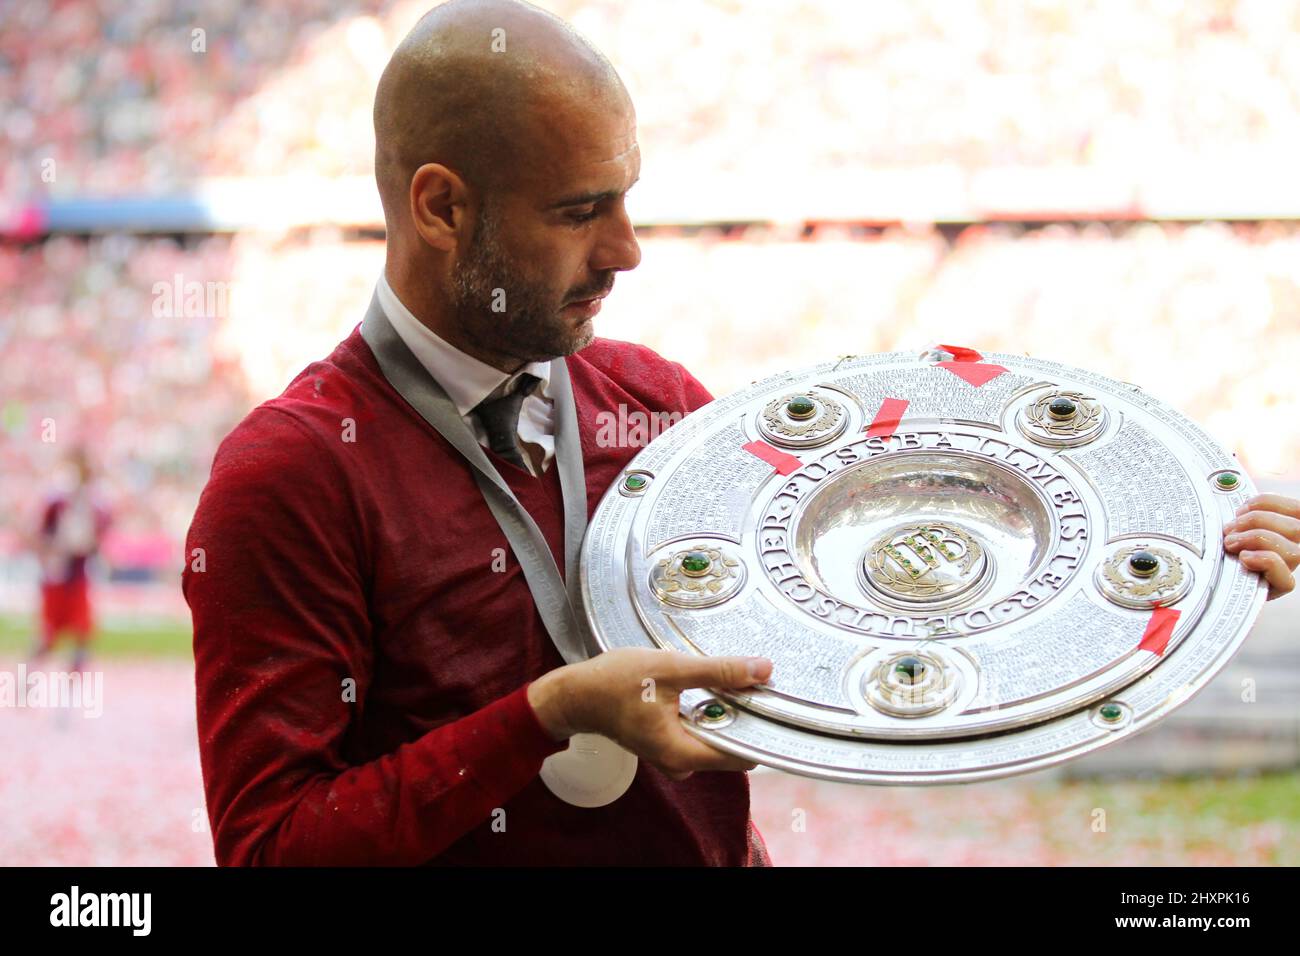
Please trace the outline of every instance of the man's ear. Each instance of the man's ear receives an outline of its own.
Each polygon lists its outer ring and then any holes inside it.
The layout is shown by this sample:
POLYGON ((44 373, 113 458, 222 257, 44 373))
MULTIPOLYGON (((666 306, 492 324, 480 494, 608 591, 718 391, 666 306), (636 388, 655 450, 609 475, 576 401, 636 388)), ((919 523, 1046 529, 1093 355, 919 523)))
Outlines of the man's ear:
POLYGON ((458 238, 468 226, 469 189, 463 179, 451 169, 439 163, 428 163, 417 168, 412 177, 409 194, 410 212, 416 231, 429 246, 444 252, 453 252, 457 248, 458 238))

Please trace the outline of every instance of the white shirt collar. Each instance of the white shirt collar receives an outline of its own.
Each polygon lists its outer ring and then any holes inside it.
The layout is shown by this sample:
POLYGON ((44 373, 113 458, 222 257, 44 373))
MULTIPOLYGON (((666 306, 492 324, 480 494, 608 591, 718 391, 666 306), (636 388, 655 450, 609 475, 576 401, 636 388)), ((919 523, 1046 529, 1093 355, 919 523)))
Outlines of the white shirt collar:
POLYGON ((458 349, 437 335, 411 313, 391 289, 382 271, 376 289, 380 304, 394 329, 423 366, 445 390, 463 417, 508 380, 511 388, 519 374, 527 372, 542 380, 535 393, 550 399, 550 362, 532 362, 510 375, 458 349))

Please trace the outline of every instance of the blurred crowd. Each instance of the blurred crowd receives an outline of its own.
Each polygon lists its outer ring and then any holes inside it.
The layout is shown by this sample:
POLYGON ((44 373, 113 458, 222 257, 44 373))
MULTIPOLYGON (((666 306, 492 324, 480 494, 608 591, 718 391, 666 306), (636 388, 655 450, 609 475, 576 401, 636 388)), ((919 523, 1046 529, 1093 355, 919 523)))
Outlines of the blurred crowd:
MULTIPOLYGON (((1141 385, 1205 426, 1258 477, 1300 478, 1300 398, 1295 389, 1295 356, 1300 354, 1300 224, 1160 224, 1120 226, 971 226, 950 237, 933 228, 896 228, 856 238, 829 230, 803 239, 762 228, 729 238, 658 230, 642 237, 642 265, 620 276, 596 323, 599 335, 642 342, 689 368, 718 396, 769 373, 845 354, 924 348, 937 342, 1050 358, 1141 385)), ((84 439, 97 459, 116 516, 117 554, 128 554, 143 541, 167 541, 175 557, 219 440, 256 403, 274 395, 307 363, 324 355, 359 322, 383 264, 383 245, 327 231, 280 237, 247 234, 192 242, 115 235, 93 240, 58 238, 24 248, 0 248, 0 363, 5 371, 0 473, 0 553, 14 553, 68 446, 84 439), (176 294, 195 287, 220 296, 176 294), (58 441, 44 438, 52 420, 58 441)))
MULTIPOLYGON (((0 4, 0 128, 7 146, 0 160, 0 197, 15 202, 47 196, 165 194, 191 186, 204 176, 241 175, 260 163, 259 135, 270 129, 273 142, 298 142, 314 120, 304 113, 266 117, 265 130, 255 124, 232 143, 227 124, 239 104, 249 104, 275 75, 313 57, 316 39, 340 20, 393 6, 374 0, 286 0, 272 4, 251 4, 236 0, 59 0, 0 4), (46 172, 53 160, 53 182, 46 172)), ((318 98, 311 112, 318 118, 338 107, 338 90, 313 86, 303 91, 304 99, 318 98)), ((374 94, 362 80, 346 96, 359 100, 374 94)))
MULTIPOLYGON (((745 194, 791 197, 792 221, 820 216, 797 207, 811 183, 888 182, 887 171, 942 165, 962 171, 1082 166, 1124 183, 1139 167, 1160 174, 1195 162, 1300 156, 1300 0, 1130 0, 1126 2, 736 0, 542 0, 589 37, 617 66, 634 98, 647 174, 628 202, 639 222, 664 221, 654 207, 727 184, 745 194)), ((599 334, 649 343, 723 395, 766 373, 847 353, 922 348, 940 341, 1059 359, 1144 385, 1202 423, 1262 476, 1300 477, 1300 401, 1291 385, 1300 344, 1300 225, 1264 223, 1012 226, 819 227, 812 236, 767 225, 723 232, 645 231, 642 267, 622 277, 598 321, 599 334)), ((117 519, 107 557, 149 564, 178 549, 218 441, 247 412, 354 327, 383 264, 383 244, 318 230, 177 239, 121 235, 0 245, 0 498, 0 556, 16 554, 72 443, 89 444, 117 519)), ((372 165, 371 101, 387 56, 432 0, 289 0, 269 5, 227 0, 54 0, 0 6, 0 209, 48 198, 181 194, 223 177, 368 175, 372 165)))
POLYGON ((1201 424, 1260 478, 1300 478, 1300 396, 1295 387, 1296 358, 1300 355, 1300 223, 1052 224, 1033 229, 1009 224, 971 225, 948 237, 932 227, 888 228, 872 239, 851 239, 844 230, 826 229, 815 241, 795 242, 753 234, 744 241, 685 239, 643 242, 644 258, 638 270, 622 275, 599 318, 599 334, 644 342, 693 369, 716 396, 738 389, 767 373, 819 363, 837 355, 925 349, 939 342, 1059 361, 1140 385, 1201 424))
MULTIPOLYGON (((787 0, 741 3, 734 0, 546 0, 541 4, 569 20, 615 62, 636 103, 641 147, 659 182, 686 188, 698 180, 770 183, 772 169, 792 179, 862 169, 883 170, 941 164, 964 170, 1082 165, 1125 175, 1180 166, 1190 157, 1231 169, 1245 156, 1300 154, 1300 4, 1292 0, 1164 0, 1002 2, 998 0, 787 0)), ((268 5, 226 0, 66 0, 0 4, 0 199, 16 202, 82 194, 164 194, 208 177, 368 174, 372 167, 371 105, 375 84, 392 48, 432 0, 286 0, 268 5), (41 176, 52 159, 55 179, 41 176)))
POLYGON ((154 289, 173 285, 176 275, 218 280, 232 269, 229 239, 208 239, 184 248, 172 240, 114 235, 91 241, 60 236, 30 247, 0 247, 0 359, 5 382, 0 402, 0 496, 6 505, 0 520, 0 554, 21 551, 39 516, 42 501, 63 482, 68 451, 82 444, 89 449, 98 484, 114 513, 113 545, 104 550, 109 561, 180 567, 180 534, 187 525, 217 442, 250 407, 237 355, 223 359, 217 344, 222 315, 172 307, 154 289))

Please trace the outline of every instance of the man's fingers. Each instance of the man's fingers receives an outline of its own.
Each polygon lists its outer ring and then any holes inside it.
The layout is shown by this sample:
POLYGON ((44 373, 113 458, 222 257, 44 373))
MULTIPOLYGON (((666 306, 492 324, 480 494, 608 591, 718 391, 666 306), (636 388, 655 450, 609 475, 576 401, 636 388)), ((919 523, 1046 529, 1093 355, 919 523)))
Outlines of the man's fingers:
POLYGON ((1300 499, 1292 498, 1272 493, 1264 493, 1248 499, 1245 503, 1236 513, 1239 517, 1252 510, 1271 511, 1294 518, 1300 519, 1300 499))
POLYGON ((746 771, 754 769, 757 765, 751 761, 719 751, 694 737, 682 729, 678 734, 674 735, 670 750, 659 758, 670 767, 679 772, 688 769, 695 771, 746 771))
POLYGON ((1225 532, 1240 532, 1253 529, 1271 530, 1293 542, 1300 543, 1300 518, 1293 518, 1273 511, 1252 510, 1224 524, 1225 532))
POLYGON ((1248 550, 1274 552, 1279 556, 1287 568, 1292 569, 1300 565, 1300 546, 1274 531, 1257 529, 1227 535, 1224 541, 1225 551, 1232 552, 1248 550))
POLYGON ((772 662, 767 658, 725 657, 709 657, 695 658, 680 654, 675 656, 672 668, 663 678, 679 689, 703 687, 734 688, 743 688, 766 681, 771 676, 772 662))
POLYGON ((1276 552, 1268 551, 1245 551, 1240 554, 1241 564, 1250 570, 1262 573, 1270 588, 1268 601, 1291 592, 1295 586, 1295 581, 1291 570, 1276 552))

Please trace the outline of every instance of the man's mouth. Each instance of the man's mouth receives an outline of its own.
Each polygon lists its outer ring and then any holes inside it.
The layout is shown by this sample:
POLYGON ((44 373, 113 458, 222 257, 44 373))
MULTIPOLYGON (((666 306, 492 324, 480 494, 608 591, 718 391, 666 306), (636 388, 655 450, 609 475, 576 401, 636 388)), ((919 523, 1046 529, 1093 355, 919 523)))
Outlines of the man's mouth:
POLYGON ((564 311, 585 318, 590 318, 599 312, 601 300, 606 296, 604 294, 588 299, 575 301, 564 307, 564 311))
POLYGON ((598 300, 600 300, 608 296, 612 290, 611 288, 599 292, 593 295, 571 300, 566 306, 579 305, 586 305, 598 300))
POLYGON ((588 297, 573 300, 564 307, 564 311, 581 316, 589 319, 599 312, 601 301, 612 292, 612 287, 588 297))

